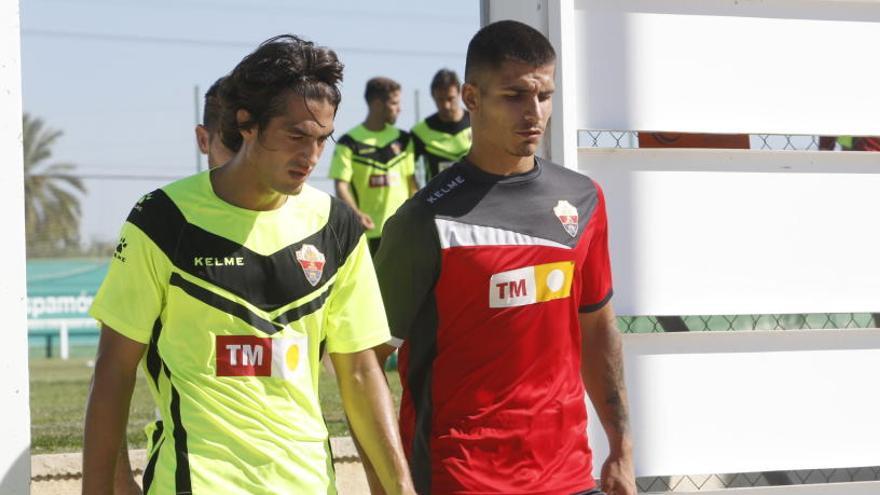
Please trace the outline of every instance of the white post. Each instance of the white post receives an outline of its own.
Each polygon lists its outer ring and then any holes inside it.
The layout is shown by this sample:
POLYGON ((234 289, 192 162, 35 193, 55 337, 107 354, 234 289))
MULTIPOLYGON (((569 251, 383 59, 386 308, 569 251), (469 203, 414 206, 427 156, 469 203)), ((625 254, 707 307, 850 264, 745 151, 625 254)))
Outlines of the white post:
POLYGON ((0 204, 4 213, 3 226, 7 236, 0 245, 0 255, 4 262, 3 274, 0 278, 0 313, 4 318, 4 356, 0 363, 0 403, 3 407, 0 435, 4 443, 0 451, 0 493, 18 494, 28 493, 30 478, 30 426, 28 380, 28 345, 27 341, 24 202, 22 141, 22 117, 19 1, 0 1, 0 163, 4 163, 4 176, 0 183, 0 204))
POLYGON ((60 356, 62 360, 67 360, 69 357, 69 335, 68 326, 67 322, 61 322, 59 329, 60 356))

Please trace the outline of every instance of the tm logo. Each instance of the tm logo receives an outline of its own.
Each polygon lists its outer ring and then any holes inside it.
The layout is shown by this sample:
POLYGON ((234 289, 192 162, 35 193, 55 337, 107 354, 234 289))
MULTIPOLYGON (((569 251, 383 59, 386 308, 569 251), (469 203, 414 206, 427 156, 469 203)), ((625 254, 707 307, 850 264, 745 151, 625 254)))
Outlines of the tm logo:
POLYGON ((489 308, 508 308, 535 304, 570 297, 574 271, 574 261, 561 261, 520 268, 499 273, 492 275, 489 282, 489 308))
POLYGON ((122 255, 127 245, 126 239, 123 237, 119 241, 113 254, 113 257, 123 263, 126 261, 126 258, 122 255))
POLYGON ((215 351, 216 355, 216 376, 231 377, 272 377, 287 380, 303 379, 310 376, 308 358, 308 340, 307 335, 289 331, 284 337, 269 338, 246 335, 216 335, 215 351))

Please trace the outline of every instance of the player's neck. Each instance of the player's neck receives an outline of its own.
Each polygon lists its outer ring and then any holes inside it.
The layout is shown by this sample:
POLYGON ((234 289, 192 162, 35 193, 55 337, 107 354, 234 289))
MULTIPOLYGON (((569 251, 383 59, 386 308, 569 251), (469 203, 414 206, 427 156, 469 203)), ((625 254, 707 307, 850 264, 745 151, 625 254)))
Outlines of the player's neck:
POLYGON ((257 174, 251 171, 241 156, 237 155, 225 165, 213 170, 210 175, 211 179, 211 185, 216 196, 228 203, 239 208, 256 211, 270 211, 281 207, 287 201, 287 196, 271 189, 260 183, 257 178, 257 174))
POLYGON ((518 175, 531 171, 535 165, 535 155, 523 156, 519 156, 511 155, 503 150, 494 147, 490 145, 484 145, 474 141, 470 151, 466 157, 466 160, 483 171, 490 174, 502 176, 518 175))
POLYGON ((384 116, 378 115, 369 114, 363 123, 363 126, 370 131, 377 132, 381 131, 386 127, 386 122, 384 116))

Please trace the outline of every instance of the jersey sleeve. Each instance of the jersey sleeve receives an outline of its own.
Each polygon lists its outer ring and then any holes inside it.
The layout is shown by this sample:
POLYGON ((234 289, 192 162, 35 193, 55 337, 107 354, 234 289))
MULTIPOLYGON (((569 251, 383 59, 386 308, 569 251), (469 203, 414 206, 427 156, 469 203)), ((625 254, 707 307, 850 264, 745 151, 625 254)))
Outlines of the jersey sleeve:
POLYGON ((580 272, 582 284, 582 290, 579 310, 583 313, 596 311, 604 307, 611 298, 613 293, 610 260, 608 245, 608 229, 604 195, 599 185, 594 183, 596 188, 598 198, 593 214, 589 221, 587 229, 592 231, 589 248, 580 272))
POLYGON ((351 182, 352 172, 353 174, 352 161, 352 156, 353 154, 351 148, 341 143, 337 143, 335 147, 333 156, 331 161, 329 174, 330 178, 347 182, 351 182))
POLYGON ((422 205, 421 200, 417 197, 407 201, 386 224, 379 250, 375 258, 376 269, 394 344, 399 345, 413 332, 418 317, 421 312, 434 310, 430 296, 439 276, 440 264, 440 248, 433 217, 428 209, 422 205))
POLYGON ((170 272, 170 263, 166 256, 146 234, 130 220, 134 215, 150 214, 140 210, 141 206, 137 205, 122 228, 119 243, 109 264, 108 271, 97 293, 89 312, 91 316, 129 339, 145 344, 149 342, 154 323, 160 315, 164 305, 170 272))
POLYGON ((340 206, 348 217, 342 242, 354 246, 338 272, 326 316, 325 324, 328 353, 355 353, 389 341, 390 335, 380 292, 366 238, 353 211, 348 206, 340 206))

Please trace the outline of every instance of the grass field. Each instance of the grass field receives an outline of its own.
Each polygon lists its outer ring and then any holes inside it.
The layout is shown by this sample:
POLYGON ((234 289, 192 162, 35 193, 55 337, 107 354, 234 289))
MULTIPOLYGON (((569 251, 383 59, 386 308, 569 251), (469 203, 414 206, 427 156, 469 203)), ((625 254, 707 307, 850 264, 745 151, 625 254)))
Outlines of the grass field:
MULTIPOLYGON (((32 454, 39 454, 81 451, 85 403, 92 371, 87 359, 73 359, 65 361, 58 359, 30 359, 30 389, 32 454)), ((143 430, 144 426, 155 418, 155 407, 144 376, 139 375, 132 401, 127 435, 130 448, 144 448, 146 439, 143 430)), ((322 370, 320 380, 321 404, 331 436, 348 435, 348 430, 334 377, 322 370)), ((396 404, 399 400, 400 392, 399 378, 396 372, 388 372, 389 382, 396 404)))

